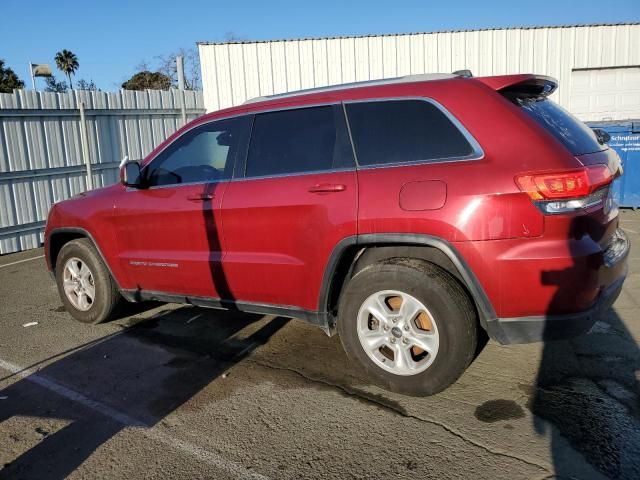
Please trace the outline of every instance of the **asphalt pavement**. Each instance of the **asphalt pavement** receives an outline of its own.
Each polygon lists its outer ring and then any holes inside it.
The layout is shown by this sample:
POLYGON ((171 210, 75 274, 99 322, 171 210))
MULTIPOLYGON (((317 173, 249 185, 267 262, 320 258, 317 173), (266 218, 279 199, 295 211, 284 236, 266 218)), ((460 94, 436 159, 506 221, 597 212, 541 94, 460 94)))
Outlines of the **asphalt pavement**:
POLYGON ((504 347, 490 341, 460 380, 446 391, 433 397, 415 398, 390 393, 370 384, 360 370, 348 362, 337 337, 328 338, 321 330, 296 320, 165 304, 133 305, 120 319, 97 327, 75 323, 63 309, 39 249, 0 257, 0 479, 61 478, 256 478, 412 478, 534 479, 555 478, 640 478, 640 254, 640 212, 623 210, 620 223, 632 240, 629 276, 618 302, 588 333, 573 340, 504 347))

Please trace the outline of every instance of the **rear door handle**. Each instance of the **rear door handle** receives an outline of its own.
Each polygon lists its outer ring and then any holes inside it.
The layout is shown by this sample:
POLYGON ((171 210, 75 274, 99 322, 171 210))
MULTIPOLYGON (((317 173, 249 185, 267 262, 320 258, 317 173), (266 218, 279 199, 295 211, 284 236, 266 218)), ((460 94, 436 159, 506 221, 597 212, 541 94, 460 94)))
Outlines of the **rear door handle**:
POLYGON ((309 192, 316 193, 325 193, 340 192, 346 190, 346 185, 342 184, 335 184, 323 183, 321 184, 317 184, 309 188, 309 192))
POLYGON ((190 201, 195 201, 193 202, 200 201, 206 201, 211 200, 215 197, 214 196, 213 194, 209 194, 201 193, 203 194, 198 194, 189 196, 186 198, 190 201))

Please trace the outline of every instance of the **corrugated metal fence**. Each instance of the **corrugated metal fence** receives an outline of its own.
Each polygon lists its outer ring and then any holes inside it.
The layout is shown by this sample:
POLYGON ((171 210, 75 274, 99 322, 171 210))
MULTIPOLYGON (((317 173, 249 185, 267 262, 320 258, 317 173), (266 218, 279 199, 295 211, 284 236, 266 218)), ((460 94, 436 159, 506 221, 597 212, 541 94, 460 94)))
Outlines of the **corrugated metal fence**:
MULTIPOLYGON (((48 211, 52 204, 86 190, 86 171, 82 151, 79 105, 84 101, 89 156, 92 167, 93 184, 95 188, 116 182, 119 161, 126 155, 132 160, 140 160, 181 125, 181 91, 135 91, 103 92, 75 91, 63 94, 17 90, 12 94, 0 94, 0 255, 36 247, 42 243, 42 232, 48 211)), ((184 95, 188 121, 204 113, 202 92, 186 91, 184 95)))

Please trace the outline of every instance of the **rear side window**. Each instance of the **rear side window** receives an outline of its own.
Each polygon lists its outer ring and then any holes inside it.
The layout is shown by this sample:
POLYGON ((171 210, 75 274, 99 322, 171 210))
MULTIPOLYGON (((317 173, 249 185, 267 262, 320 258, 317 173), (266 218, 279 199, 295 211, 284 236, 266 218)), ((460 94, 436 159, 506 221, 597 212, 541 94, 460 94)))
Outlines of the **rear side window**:
POLYGON ((568 112, 551 100, 544 98, 516 98, 512 100, 517 105, 540 125, 557 139, 574 155, 579 155, 596 152, 606 149, 606 145, 601 145, 598 141, 596 136, 592 130, 582 122, 574 117, 568 112))
POLYGON ((437 106, 429 102, 420 100, 391 100, 389 101, 357 102, 346 105, 348 119, 359 165, 363 166, 417 161, 442 160, 468 157, 474 153, 474 149, 461 131, 437 106))
POLYGON ((256 114, 251 137, 245 172, 246 177, 266 176, 320 171, 353 166, 352 152, 347 140, 346 128, 344 124, 344 116, 340 108, 333 106, 323 106, 256 114))

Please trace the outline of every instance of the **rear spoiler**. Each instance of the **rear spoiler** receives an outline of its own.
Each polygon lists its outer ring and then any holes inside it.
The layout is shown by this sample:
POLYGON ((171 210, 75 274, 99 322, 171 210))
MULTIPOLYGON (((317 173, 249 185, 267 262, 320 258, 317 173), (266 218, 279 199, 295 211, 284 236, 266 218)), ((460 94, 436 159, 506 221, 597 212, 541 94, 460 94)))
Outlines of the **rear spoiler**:
POLYGON ((477 80, 504 95, 510 98, 518 97, 519 98, 536 98, 548 96, 557 89, 558 83, 556 79, 548 76, 529 74, 520 74, 516 75, 509 75, 485 77, 476 77, 477 80))

